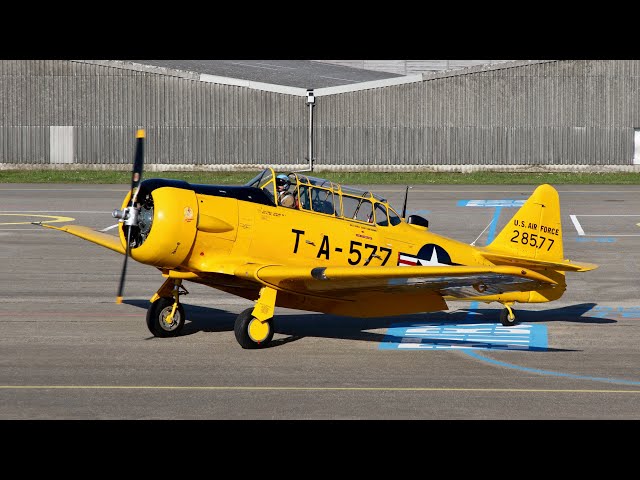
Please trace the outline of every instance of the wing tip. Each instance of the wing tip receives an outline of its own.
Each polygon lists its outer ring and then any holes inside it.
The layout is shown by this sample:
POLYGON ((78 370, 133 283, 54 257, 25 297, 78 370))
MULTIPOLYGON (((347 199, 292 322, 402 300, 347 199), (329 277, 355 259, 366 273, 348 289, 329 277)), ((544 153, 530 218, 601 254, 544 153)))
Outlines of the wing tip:
POLYGON ((578 272, 584 272, 593 270, 598 269, 599 265, 591 263, 584 263, 580 262, 582 263, 578 263, 572 264, 579 267, 578 272))
POLYGON ((46 224, 41 221, 37 222, 31 222, 32 225, 40 226, 40 227, 53 229, 63 231, 65 231, 64 228, 60 227, 58 227, 46 224))

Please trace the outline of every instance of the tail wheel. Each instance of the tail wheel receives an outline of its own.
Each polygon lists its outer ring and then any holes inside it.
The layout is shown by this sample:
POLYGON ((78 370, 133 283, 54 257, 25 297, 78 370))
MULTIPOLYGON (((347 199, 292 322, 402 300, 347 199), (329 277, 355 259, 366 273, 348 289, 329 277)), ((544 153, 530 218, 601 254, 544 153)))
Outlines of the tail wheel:
POLYGON ((273 318, 263 322, 252 316, 253 306, 239 314, 235 321, 234 327, 234 331, 236 339, 242 348, 247 349, 252 349, 263 348, 269 345, 274 335, 273 322, 273 318))
POLYGON ((503 326, 511 326, 515 325, 516 321, 516 319, 515 315, 510 309, 506 308, 504 308, 501 313, 500 316, 500 320, 503 326))
POLYGON ((172 320, 170 317, 175 301, 174 297, 173 296, 162 297, 152 303, 148 310, 146 319, 147 327, 152 334, 157 337, 174 337, 179 335, 185 323, 186 318, 183 306, 179 303, 176 308, 172 320))

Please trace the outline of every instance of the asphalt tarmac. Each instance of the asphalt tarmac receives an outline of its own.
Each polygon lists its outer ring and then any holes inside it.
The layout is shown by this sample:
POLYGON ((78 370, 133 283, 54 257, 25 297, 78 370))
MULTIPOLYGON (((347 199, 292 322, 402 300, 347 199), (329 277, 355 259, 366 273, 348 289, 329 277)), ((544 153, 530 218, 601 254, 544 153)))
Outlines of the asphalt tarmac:
MULTIPOLYGON (((180 338, 153 338, 144 323, 149 300, 164 280, 156 269, 129 261, 123 304, 115 303, 123 256, 71 235, 31 225, 30 221, 58 221, 54 225, 73 223, 101 229, 116 223, 110 213, 121 206, 128 185, 1 184, 0 189, 0 260, 4 299, 0 306, 0 420, 640 420, 640 186, 559 186, 566 259, 599 264, 598 270, 567 274, 568 289, 560 300, 544 304, 515 304, 519 327, 509 332, 499 327, 501 305, 451 302, 449 311, 387 318, 357 319, 276 308, 274 343, 269 349, 243 350, 234 339, 233 324, 236 315, 253 304, 245 299, 187 282, 188 295, 182 297, 188 321, 180 338), (463 332, 469 342, 457 342, 452 335, 463 332)), ((430 231, 484 246, 532 192, 535 186, 455 186, 414 186, 409 193, 408 211, 429 218, 430 231)), ((368 186, 385 197, 401 212, 405 186, 368 186)))

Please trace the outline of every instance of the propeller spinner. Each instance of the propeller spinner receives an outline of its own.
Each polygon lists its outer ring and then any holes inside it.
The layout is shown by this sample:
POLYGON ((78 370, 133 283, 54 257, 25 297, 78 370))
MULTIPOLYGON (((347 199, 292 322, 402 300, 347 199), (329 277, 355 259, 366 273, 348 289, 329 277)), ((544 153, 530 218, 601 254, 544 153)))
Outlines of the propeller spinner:
POLYGON ((136 148, 132 173, 131 188, 131 200, 129 206, 123 210, 114 210, 112 216, 121 220, 126 225, 130 227, 127 230, 127 236, 126 251, 116 301, 118 304, 122 303, 122 299, 128 259, 131 251, 131 236, 132 226, 138 226, 138 221, 139 209, 136 205, 140 184, 142 180, 143 166, 144 141, 145 133, 143 129, 138 129, 136 136, 136 148))

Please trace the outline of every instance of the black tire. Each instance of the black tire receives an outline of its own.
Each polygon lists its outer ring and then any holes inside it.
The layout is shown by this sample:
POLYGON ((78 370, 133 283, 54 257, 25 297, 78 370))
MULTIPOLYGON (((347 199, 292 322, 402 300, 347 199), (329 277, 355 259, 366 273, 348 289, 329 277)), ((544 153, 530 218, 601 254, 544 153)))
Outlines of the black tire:
POLYGON ((514 313, 510 318, 509 311, 507 308, 503 309, 500 315, 500 320, 503 326, 511 326, 515 325, 516 321, 516 318, 514 313))
POLYGON ((256 318, 252 316, 253 306, 240 313, 236 319, 234 325, 234 331, 236 339, 243 349, 253 349, 264 348, 270 344, 274 334, 273 321, 271 318, 265 322, 268 328, 268 333, 260 342, 256 341, 251 337, 249 332, 253 321, 260 322, 256 318))
POLYGON ((184 326, 186 318, 183 306, 179 303, 174 316, 173 322, 169 325, 165 320, 170 313, 174 303, 174 297, 162 297, 152 303, 147 312, 146 323, 149 330, 154 336, 165 338, 178 336, 181 332, 184 326))

